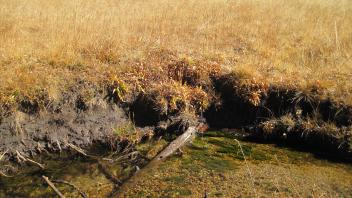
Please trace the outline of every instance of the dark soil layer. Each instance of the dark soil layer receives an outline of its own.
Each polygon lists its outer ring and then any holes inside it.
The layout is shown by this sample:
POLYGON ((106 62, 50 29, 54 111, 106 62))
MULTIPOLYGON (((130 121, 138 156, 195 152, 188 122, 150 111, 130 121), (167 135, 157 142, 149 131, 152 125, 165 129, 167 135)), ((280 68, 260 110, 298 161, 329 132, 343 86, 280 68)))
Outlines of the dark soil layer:
MULTIPOLYGON (((323 151, 332 153, 344 158, 351 158, 352 144, 351 132, 352 118, 352 107, 326 99, 321 99, 317 88, 313 87, 308 91, 303 92, 295 89, 271 86, 267 86, 263 83, 249 80, 237 73, 209 75, 207 80, 200 81, 197 77, 192 81, 181 78, 180 83, 185 83, 190 89, 201 88, 207 95, 209 104, 207 109, 203 109, 207 100, 196 100, 192 97, 188 103, 175 96, 161 98, 157 91, 151 92, 130 93, 130 98, 124 101, 121 97, 123 87, 120 82, 105 89, 101 89, 84 82, 79 82, 76 86, 72 87, 57 100, 49 100, 44 93, 40 100, 32 101, 24 98, 18 102, 18 107, 16 111, 8 112, 1 110, 0 123, 0 155, 7 150, 6 158, 16 157, 17 151, 28 156, 45 151, 57 151, 68 148, 70 144, 82 148, 88 147, 95 143, 101 143, 110 146, 118 141, 114 131, 132 120, 137 126, 155 129, 153 134, 163 135, 167 132, 184 131, 190 121, 194 126, 200 121, 204 122, 204 117, 211 128, 246 128, 258 139, 302 145, 323 151), (291 123, 273 122, 283 116, 290 116, 291 123), (310 123, 309 127, 301 123, 310 123), (178 124, 177 117, 182 117, 178 124), (165 98, 165 103, 159 100, 165 98), (116 95, 116 90, 121 91, 116 95), (328 124, 333 127, 326 127, 328 124)), ((165 90, 171 90, 167 86, 165 90)))
POLYGON ((25 155, 33 155, 45 151, 57 151, 67 149, 69 143, 70 144, 84 148, 96 143, 100 143, 108 145, 114 140, 113 131, 119 126, 129 121, 124 111, 114 103, 104 99, 104 93, 97 91, 95 88, 85 84, 80 84, 75 87, 71 88, 71 90, 63 94, 61 101, 47 101, 45 108, 40 109, 37 102, 21 101, 18 110, 2 118, 0 125, 0 132, 1 136, 0 143, 0 151, 4 153, 7 149, 7 156, 14 156, 17 151, 25 155), (90 90, 89 96, 83 91, 90 90))
POLYGON ((256 92, 261 94, 258 97, 259 102, 255 104, 246 97, 244 91, 255 91, 261 89, 261 86, 243 88, 239 83, 240 80, 236 74, 227 74, 213 80, 215 89, 219 96, 220 101, 215 101, 204 114, 209 125, 213 128, 247 128, 256 139, 267 141, 272 141, 280 143, 287 143, 290 145, 303 146, 311 150, 326 152, 341 158, 351 160, 352 158, 352 127, 352 107, 326 99, 320 99, 318 91, 313 89, 309 92, 302 92, 298 90, 279 87, 270 87, 266 90, 256 92), (290 117, 290 123, 278 121, 281 116, 286 116, 290 117))
POLYGON ((205 113, 208 122, 212 127, 221 128, 236 128, 254 124, 272 118, 290 114, 300 118, 313 117, 321 120, 325 122, 332 122, 339 127, 352 125, 352 107, 344 105, 345 104, 335 102, 329 99, 320 99, 317 91, 312 88, 312 90, 308 92, 302 92, 298 90, 272 86, 264 90, 259 92, 258 99, 258 104, 253 104, 246 96, 241 89, 247 89, 246 92, 256 91, 261 89, 261 86, 242 88, 239 81, 242 79, 235 74, 227 74, 214 79, 213 82, 215 90, 219 95, 220 100, 213 103, 205 113))

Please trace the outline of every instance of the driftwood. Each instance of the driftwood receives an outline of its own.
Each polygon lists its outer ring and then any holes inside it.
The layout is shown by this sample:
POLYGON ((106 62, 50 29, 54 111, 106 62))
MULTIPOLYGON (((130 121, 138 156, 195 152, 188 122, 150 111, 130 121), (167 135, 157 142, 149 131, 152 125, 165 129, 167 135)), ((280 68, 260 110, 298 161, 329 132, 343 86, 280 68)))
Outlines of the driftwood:
MULTIPOLYGON (((139 176, 137 175, 143 174, 143 172, 150 170, 154 164, 161 162, 174 153, 195 137, 197 131, 196 127, 191 126, 181 135, 178 137, 173 141, 162 151, 152 160, 142 169, 139 169, 139 167, 135 167, 137 171, 129 178, 130 181, 133 180, 139 176)), ((122 189, 118 189, 118 190, 112 192, 111 197, 115 197, 115 194, 120 190, 124 190, 122 185, 121 187, 122 189)))
POLYGON ((60 198, 64 198, 64 196, 62 194, 55 186, 48 178, 49 177, 47 177, 43 175, 42 177, 46 182, 55 192, 60 198))
POLYGON ((183 134, 178 137, 173 141, 161 152, 149 163, 154 163, 154 162, 163 160, 165 159, 174 153, 178 150, 188 142, 195 136, 196 132, 196 127, 189 127, 183 134))
POLYGON ((63 180, 52 180, 53 183, 56 183, 65 184, 72 187, 73 188, 84 198, 88 198, 87 194, 79 189, 77 186, 67 181, 63 180))
POLYGON ((36 165, 42 169, 45 169, 44 165, 41 164, 35 161, 25 157, 22 155, 16 150, 17 158, 19 161, 19 162, 23 161, 25 162, 29 162, 35 165, 36 165))

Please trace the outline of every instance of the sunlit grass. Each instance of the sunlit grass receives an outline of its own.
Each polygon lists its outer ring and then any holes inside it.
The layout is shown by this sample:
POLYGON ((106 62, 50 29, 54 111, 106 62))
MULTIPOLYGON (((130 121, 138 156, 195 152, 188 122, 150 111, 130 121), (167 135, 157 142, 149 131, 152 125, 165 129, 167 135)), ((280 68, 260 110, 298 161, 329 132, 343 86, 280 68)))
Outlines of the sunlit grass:
POLYGON ((81 79, 93 82, 103 82, 108 75, 140 64, 150 70, 169 64, 170 60, 188 57, 197 60, 206 60, 220 65, 223 69, 227 69, 249 73, 259 80, 286 86, 297 86, 303 88, 316 85, 325 89, 324 95, 352 104, 352 85, 350 81, 352 77, 352 2, 345 0, 314 0, 310 1, 292 0, 259 1, 255 0, 151 0, 147 1, 109 0, 100 1, 86 0, 55 0, 51 1, 39 0, 0 0, 0 100, 10 103, 19 95, 33 96, 40 90, 45 89, 52 98, 56 98, 65 87, 81 79))

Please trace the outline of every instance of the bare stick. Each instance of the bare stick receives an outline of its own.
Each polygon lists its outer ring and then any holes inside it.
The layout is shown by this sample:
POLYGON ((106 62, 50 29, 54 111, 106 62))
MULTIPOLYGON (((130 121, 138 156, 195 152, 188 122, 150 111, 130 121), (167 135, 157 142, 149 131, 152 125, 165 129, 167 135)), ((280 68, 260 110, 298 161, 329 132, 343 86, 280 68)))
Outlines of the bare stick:
MULTIPOLYGON (((292 184, 292 176, 291 178, 285 170, 284 172, 283 170, 285 182, 286 186, 288 184, 292 187, 294 191, 297 195, 297 197, 301 197, 301 196, 296 187, 294 187, 296 186, 292 184)), ((276 155, 275 156, 275 160, 276 160, 278 165, 282 165, 281 164, 276 155)))
POLYGON ((35 161, 28 158, 26 158, 27 161, 32 163, 33 164, 37 165, 38 166, 42 169, 45 169, 44 165, 41 164, 35 161))
POLYGON ((249 174, 249 176, 252 182, 254 192, 256 197, 258 197, 255 187, 255 184, 254 179, 252 175, 251 171, 247 163, 244 152, 243 151, 242 147, 240 143, 237 139, 234 139, 237 143, 239 146, 244 159, 247 170, 249 174))
POLYGON ((189 127, 185 132, 173 141, 160 153, 153 159, 151 163, 155 161, 158 161, 163 160, 175 152, 180 148, 186 143, 192 139, 196 133, 196 127, 189 127))
POLYGON ((43 175, 42 177, 46 182, 55 192, 60 198, 65 198, 62 194, 55 186, 49 179, 47 179, 49 178, 43 175))
POLYGON ((162 151, 153 159, 145 166, 141 169, 136 167, 136 171, 129 176, 128 180, 134 180, 134 178, 136 178, 141 174, 146 171, 150 170, 151 167, 152 169, 152 165, 161 162, 165 159, 171 155, 183 146, 188 142, 192 140, 192 139, 195 135, 196 134, 197 128, 193 126, 191 126, 181 135, 174 140, 162 151))
POLYGON ((53 183, 59 183, 68 185, 75 189, 83 198, 88 198, 87 194, 79 189, 77 186, 67 181, 63 180, 52 180, 53 183))
POLYGON ((67 143, 67 145, 79 153, 85 156, 89 156, 83 151, 84 150, 70 143, 67 143))
POLYGON ((60 143, 57 139, 56 142, 60 152, 62 152, 62 147, 61 149, 60 143))
POLYGON ((22 160, 22 161, 29 162, 40 167, 41 169, 45 169, 44 165, 41 164, 35 161, 25 157, 20 154, 20 151, 19 153, 16 149, 16 151, 18 158, 22 160))

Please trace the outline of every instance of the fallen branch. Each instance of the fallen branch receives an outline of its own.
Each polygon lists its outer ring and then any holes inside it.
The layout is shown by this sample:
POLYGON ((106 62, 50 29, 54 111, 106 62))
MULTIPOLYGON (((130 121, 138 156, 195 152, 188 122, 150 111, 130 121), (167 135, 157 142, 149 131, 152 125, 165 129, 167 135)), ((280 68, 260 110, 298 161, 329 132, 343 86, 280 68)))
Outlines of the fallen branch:
POLYGON ((152 163, 156 161, 164 160, 178 150, 188 142, 195 136, 196 132, 196 127, 189 127, 185 132, 173 141, 160 153, 149 163, 152 163))
POLYGON ((17 157, 19 160, 19 162, 23 161, 32 163, 32 164, 36 165, 42 169, 45 169, 44 165, 41 164, 35 161, 25 157, 20 154, 21 153, 16 150, 17 157))
POLYGON ((55 192, 60 198, 64 198, 64 196, 62 194, 55 186, 48 178, 49 177, 47 177, 43 175, 42 177, 46 182, 55 192))
MULTIPOLYGON (((192 139, 195 135, 197 130, 197 128, 192 126, 193 127, 188 127, 188 128, 183 134, 178 137, 173 141, 162 151, 142 169, 138 168, 140 167, 136 167, 136 172, 135 172, 129 177, 129 181, 133 180, 139 176, 143 172, 150 170, 153 166, 153 164, 155 164, 164 160, 178 150, 188 142, 192 140, 192 139)), ((123 191, 123 186, 121 186, 121 187, 123 191)))
POLYGON ((52 180, 53 183, 57 183, 64 184, 68 185, 75 189, 83 198, 88 198, 87 194, 79 189, 77 186, 67 181, 63 180, 52 180))

